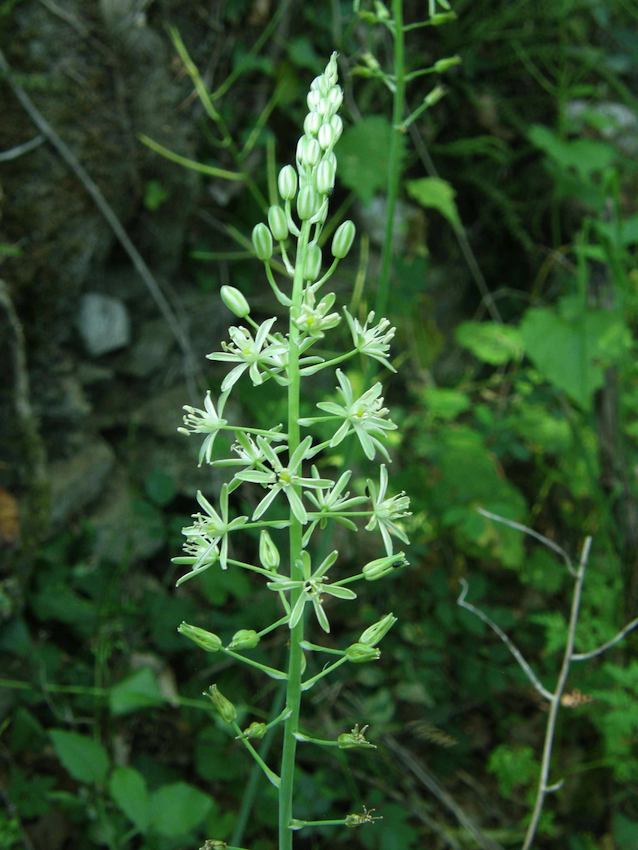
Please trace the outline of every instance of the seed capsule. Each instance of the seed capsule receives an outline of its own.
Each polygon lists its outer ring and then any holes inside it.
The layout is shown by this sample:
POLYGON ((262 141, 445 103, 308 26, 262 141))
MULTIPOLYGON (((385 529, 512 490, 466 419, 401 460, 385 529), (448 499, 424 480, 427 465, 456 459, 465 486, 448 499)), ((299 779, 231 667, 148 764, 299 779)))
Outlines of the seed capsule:
POLYGON ((255 630, 241 629, 235 633, 230 644, 228 646, 229 649, 234 650, 253 649, 259 644, 260 638, 255 630))
POLYGON ((369 581, 374 581, 383 578, 397 568, 407 564, 403 551, 395 554, 382 557, 374 560, 366 564, 362 570, 365 579, 369 581))
POLYGON ((237 318, 244 318, 250 314, 250 306, 245 297, 237 288, 227 285, 221 286, 220 294, 224 304, 237 318))
POLYGON ((331 248, 333 256, 338 259, 342 259, 346 257, 352 245, 356 231, 354 223, 350 220, 346 220, 338 227, 333 237, 331 248))
POLYGON ((264 223, 259 223, 254 228, 252 232, 252 240, 256 255, 260 260, 265 261, 269 260, 272 256, 273 250, 273 244, 271 232, 264 223))
POLYGON ((317 212, 319 204, 319 198, 317 192, 313 186, 308 185, 300 189, 297 199, 297 211, 299 218, 303 221, 310 219, 317 212))
POLYGON ((262 739, 267 731, 267 725, 262 722, 253 721, 243 732, 243 737, 248 738, 262 739))
POLYGON ((221 693, 216 684, 210 686, 208 690, 203 694, 211 700, 214 709, 218 716, 227 723, 230 724, 236 720, 237 714, 235 706, 225 697, 221 693))
POLYGON ((370 646, 374 646, 382 640, 398 619, 391 613, 385 615, 382 619, 366 629, 361 635, 359 639, 359 643, 365 644, 370 646))
POLYGON ((345 654, 349 661, 356 663, 365 663, 371 661, 379 660, 381 653, 377 648, 361 643, 354 643, 345 650, 345 654))
POLYGON ((275 240, 280 241, 287 239, 289 231, 285 213, 279 206, 274 205, 269 208, 268 215, 268 223, 273 236, 275 240))
POLYGON ((207 652, 216 652, 220 650, 222 646, 222 641, 217 635, 206 630, 189 624, 183 621, 178 628, 178 632, 188 638, 207 652))
POLYGON ((264 568, 272 571, 276 571, 280 563, 280 554, 268 531, 264 529, 260 533, 259 554, 259 558, 261 563, 264 568))
POLYGON ((290 200, 294 199, 297 189, 297 174, 294 168, 290 165, 285 165, 280 171, 278 178, 278 187, 279 193, 283 200, 290 200))

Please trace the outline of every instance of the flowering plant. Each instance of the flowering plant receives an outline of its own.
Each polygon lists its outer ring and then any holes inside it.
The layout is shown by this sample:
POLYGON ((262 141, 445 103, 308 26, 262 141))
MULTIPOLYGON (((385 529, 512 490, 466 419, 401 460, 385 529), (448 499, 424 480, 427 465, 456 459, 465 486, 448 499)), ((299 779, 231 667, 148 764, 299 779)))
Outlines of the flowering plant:
POLYGON ((373 747, 358 724, 332 742, 313 738, 300 730, 301 695, 343 664, 375 661, 381 656, 377 645, 397 620, 391 612, 364 630, 357 642, 343 649, 317 645, 306 640, 306 611, 313 610, 319 629, 330 632, 325 600, 350 601, 357 595, 348 585, 381 579, 406 562, 403 552, 395 553, 393 538, 408 543, 400 521, 409 514, 409 498, 403 493, 389 497, 387 464, 380 464, 378 486, 369 479, 366 495, 352 495, 346 490, 352 473, 347 469, 334 481, 322 476, 313 460, 354 434, 369 462, 380 453, 389 462, 385 439, 396 427, 383 404, 381 383, 375 382, 358 396, 344 370, 336 369, 338 399, 318 402, 319 415, 300 419, 301 382, 323 370, 337 367, 356 356, 368 357, 394 371, 388 357, 394 331, 388 320, 370 313, 363 323, 343 309, 353 345, 346 353, 328 359, 310 352, 317 342, 341 322, 333 293, 321 295, 321 290, 352 246, 356 227, 346 220, 335 231, 331 244, 332 262, 323 274, 320 240, 338 167, 334 149, 343 129, 338 112, 343 96, 337 81, 337 61, 334 53, 323 74, 313 80, 307 100, 309 110, 296 151, 296 168, 288 164, 279 173, 278 188, 283 204, 270 207, 266 223, 257 224, 252 233, 253 245, 278 303, 288 311, 287 330, 278 330, 276 316, 257 323, 243 294, 233 287, 222 286, 221 297, 228 309, 245 324, 229 328, 230 341, 207 357, 230 365, 216 404, 207 392, 202 409, 185 406, 183 434, 203 436, 198 462, 228 469, 231 479, 221 486, 218 509, 199 491, 192 524, 183 529, 185 555, 172 560, 189 568, 178 585, 211 568, 246 570, 262 578, 278 600, 282 612, 265 630, 241 629, 228 641, 195 625, 183 623, 178 630, 204 651, 225 654, 287 684, 285 710, 269 724, 254 722, 241 731, 233 703, 212 684, 206 694, 218 716, 231 727, 279 793, 279 850, 291 850, 294 831, 306 826, 331 825, 358 826, 376 819, 369 810, 326 821, 302 821, 293 816, 296 747, 299 741, 344 749, 373 747), (228 397, 237 381, 248 378, 256 386, 272 379, 286 390, 288 414, 286 430, 281 422, 268 430, 232 423, 225 412, 228 397), (380 535, 386 554, 360 566, 357 574, 338 577, 339 552, 335 549, 314 564, 310 551, 315 533, 336 522, 356 532, 358 520, 380 535), (289 648, 285 671, 269 667, 245 655, 267 634, 279 628, 289 629, 289 648), (268 767, 250 741, 280 723, 284 729, 280 773, 268 767), (259 529, 258 565, 234 559, 231 539, 249 529, 259 529), (257 503, 251 516, 233 514, 231 496, 238 487, 258 487, 257 503), (335 660, 313 676, 305 676, 306 652, 327 652, 335 660), (215 440, 220 431, 230 431, 235 438, 230 457, 214 458, 215 440), (289 540, 288 568, 284 571, 280 553, 269 530, 286 528, 289 540), (277 281, 271 264, 276 242, 291 288, 277 281), (317 425, 334 431, 328 439, 319 442, 313 433, 301 434, 317 425), (267 519, 273 505, 287 510, 287 519, 267 519), (291 241, 295 242, 294 260, 289 252, 291 241))

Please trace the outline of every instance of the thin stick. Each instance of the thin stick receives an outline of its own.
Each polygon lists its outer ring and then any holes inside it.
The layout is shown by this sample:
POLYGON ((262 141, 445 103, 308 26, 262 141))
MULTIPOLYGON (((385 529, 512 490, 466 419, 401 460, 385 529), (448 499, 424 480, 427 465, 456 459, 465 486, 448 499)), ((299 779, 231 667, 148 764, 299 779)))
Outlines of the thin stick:
POLYGON ((522 850, 529 850, 535 838, 546 795, 557 789, 559 784, 548 786, 547 782, 550 768, 555 734, 556 722, 572 659, 577 625, 579 617, 582 589, 592 541, 592 537, 587 537, 584 543, 575 579, 566 644, 563 659, 556 686, 551 701, 547 721, 540 773, 536 797, 531 819, 527 830, 522 850))
POLYGON ((457 604, 474 614, 491 628, 505 644, 522 669, 533 686, 544 698, 550 702, 553 700, 553 694, 544 687, 533 671, 531 667, 517 647, 503 630, 481 610, 465 600, 469 589, 469 585, 465 579, 461 579, 462 590, 457 600, 457 604))
POLYGON ((172 332, 183 354, 185 376, 192 398, 197 397, 196 384, 200 375, 188 337, 166 296, 141 255, 134 245, 114 211, 91 176, 66 144, 40 112, 25 91, 14 78, 11 67, 0 49, 0 70, 5 72, 7 81, 24 110, 42 134, 51 144, 79 180, 103 216, 135 267, 172 332))
POLYGON ((622 640, 625 636, 638 626, 638 617, 626 625, 615 637, 593 650, 585 653, 576 653, 572 654, 571 659, 573 661, 579 661, 588 660, 602 654, 622 640))

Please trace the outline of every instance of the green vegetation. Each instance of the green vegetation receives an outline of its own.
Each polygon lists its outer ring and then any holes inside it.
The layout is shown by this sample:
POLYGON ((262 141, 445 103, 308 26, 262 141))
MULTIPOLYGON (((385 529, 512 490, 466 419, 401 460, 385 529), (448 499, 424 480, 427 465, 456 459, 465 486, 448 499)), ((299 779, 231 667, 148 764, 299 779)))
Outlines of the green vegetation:
MULTIPOLYGON (((235 706, 239 727, 255 724, 252 745, 277 773, 283 683, 241 666, 225 654, 196 652, 176 630, 183 620, 224 636, 270 627, 274 609, 269 588, 258 589, 243 570, 211 568, 173 589, 182 572, 171 567, 197 489, 218 492, 222 479, 208 468, 190 479, 176 458, 189 452, 176 432, 179 400, 187 400, 182 368, 203 392, 222 383, 225 369, 209 364, 205 381, 189 370, 187 352, 217 349, 225 331, 218 318, 220 285, 238 286, 260 324, 275 314, 248 234, 277 198, 277 173, 294 156, 308 80, 338 51, 344 125, 335 153, 340 164, 330 215, 320 236, 325 257, 335 232, 347 218, 358 225, 355 245, 329 282, 355 319, 384 303, 396 333, 385 401, 397 431, 388 431, 393 490, 410 493, 412 516, 405 520, 411 565, 349 605, 328 604, 335 649, 356 642, 363 626, 392 610, 400 619, 384 640, 382 664, 347 664, 316 685, 308 699, 317 718, 303 733, 333 742, 359 722, 376 748, 344 753, 339 746, 325 749, 299 743, 294 817, 309 825, 294 835, 294 847, 320 850, 328 841, 369 850, 522 848, 536 799, 549 706, 489 623, 501 628, 521 651, 543 688, 553 693, 568 636, 574 572, 586 539, 592 538, 575 633, 576 654, 561 692, 546 796, 533 847, 571 850, 631 850, 638 846, 638 635, 634 630, 601 655, 596 653, 638 615, 637 8, 630 1, 273 4, 227 2, 212 22, 199 3, 150 5, 143 21, 130 14, 122 29, 77 7, 65 19, 37 4, 76 44, 100 32, 109 73, 65 75, 24 48, 37 37, 28 1, 3 3, 1 20, 13 19, 18 37, 3 47, 15 80, 71 145, 110 201, 125 159, 118 135, 103 159, 92 135, 84 149, 75 115, 99 106, 107 80, 116 79, 120 99, 134 78, 136 49, 121 33, 150 34, 145 56, 153 55, 165 75, 152 91, 176 87, 159 120, 156 106, 132 112, 129 140, 139 159, 138 183, 113 205, 161 281, 174 280, 166 303, 178 321, 190 312, 191 333, 179 337, 179 348, 153 324, 143 354, 115 350, 88 364, 82 354, 83 391, 91 404, 90 427, 103 441, 90 449, 85 473, 63 479, 91 489, 79 508, 68 507, 57 456, 80 458, 77 423, 84 415, 71 396, 48 409, 58 372, 43 369, 82 344, 73 337, 55 337, 54 299, 74 324, 80 278, 42 274, 51 267, 83 275, 82 287, 89 289, 92 265, 75 261, 87 238, 63 231, 70 180, 66 172, 56 185, 55 207, 39 188, 62 165, 46 142, 0 160, 3 191, 20 202, 3 210, 0 262, 15 308, 2 296, 2 359, 20 376, 22 345, 31 368, 31 410, 23 404, 30 389, 16 377, 3 398, 2 436, 20 448, 0 470, 1 848, 180 850, 202 846, 273 850, 277 794, 200 693, 214 681, 235 706), (382 819, 356 830, 323 829, 313 823, 372 808, 382 819), (63 515, 46 529, 40 441, 48 452, 51 515, 63 515), (70 240, 59 255, 45 241, 51 219, 57 245, 70 240), (534 530, 552 547, 511 524, 534 530)), ((270 383, 233 389, 233 419, 267 431, 286 418, 285 398, 270 383)), ((140 322, 158 318, 142 284, 134 294, 117 251, 104 262, 104 248, 90 255, 140 322)), ((363 494, 370 471, 346 441, 331 448, 324 467, 331 480, 352 468, 349 490, 363 494)), ((327 531, 318 563, 334 547, 353 574, 376 556, 363 537, 327 531)), ((24 144, 37 134, 19 102, 2 82, 14 120, 1 129, 3 152, 24 144)), ((274 669, 286 669, 286 628, 269 633, 249 658, 274 669)), ((372 369, 353 357, 347 371, 355 395, 369 387, 372 369)), ((252 563, 258 532, 233 548, 234 559, 252 563)), ((219 433, 215 451, 227 455, 233 435, 219 433)), ((107 98, 123 127, 126 101, 107 98)), ((322 393, 334 394, 334 379, 318 375, 322 393)), ((280 279, 284 255, 274 254, 272 272, 280 279)), ((315 423, 319 440, 330 440, 328 425, 315 423)), ((350 339, 344 322, 331 333, 350 339)), ((317 414, 302 398, 302 417, 317 414)))

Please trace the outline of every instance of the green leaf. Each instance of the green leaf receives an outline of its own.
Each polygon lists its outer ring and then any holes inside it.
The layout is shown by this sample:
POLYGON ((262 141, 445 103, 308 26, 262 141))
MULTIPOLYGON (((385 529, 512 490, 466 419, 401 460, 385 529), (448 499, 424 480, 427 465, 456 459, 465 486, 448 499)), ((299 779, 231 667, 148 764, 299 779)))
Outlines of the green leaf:
POLYGON ((571 141, 563 140, 547 127, 539 125, 534 125, 529 129, 528 137, 533 144, 544 152, 555 162, 564 169, 573 169, 581 179, 586 179, 596 172, 600 172, 609 166, 614 161, 616 154, 612 146, 603 142, 587 139, 578 139, 571 141))
POLYGON ((456 338, 459 344, 471 351, 477 358, 492 365, 501 365, 511 360, 520 358, 523 352, 521 333, 517 328, 496 322, 478 322, 468 321, 459 325, 456 330, 456 338))
POLYGON ((406 189, 411 198, 425 208, 435 209, 442 214, 455 229, 462 227, 455 201, 456 192, 448 182, 440 178, 428 177, 406 182, 406 189))
POLYGON ((190 832, 202 822, 209 812, 212 806, 212 800, 196 788, 186 783, 179 782, 169 785, 165 785, 152 795, 150 810, 151 816, 150 825, 153 830, 166 837, 175 837, 182 836, 190 832))
POLYGON ((629 334, 621 316, 611 311, 587 309, 576 298, 566 297, 561 300, 557 310, 549 308, 535 308, 526 312, 520 327, 526 353, 546 379, 565 392, 584 409, 590 409, 593 393, 603 384, 605 368, 619 358, 629 348, 630 342, 629 334))
POLYGON ((426 387, 423 392, 423 397, 426 409, 429 414, 440 419, 447 420, 453 420, 461 413, 468 409, 470 405, 470 398, 464 393, 453 389, 434 387, 426 387))
POLYGON ((140 832, 145 833, 148 829, 150 814, 150 805, 149 796, 144 777, 136 769, 129 767, 117 767, 112 773, 109 784, 109 788, 112 798, 125 815, 131 820, 140 832))
POLYGON ((163 507, 170 503, 176 495, 176 486, 174 477, 170 475, 161 469, 156 467, 146 476, 144 483, 145 490, 149 498, 158 506, 163 507))
POLYGON ((149 211, 153 212, 160 208, 171 195, 158 180, 152 179, 147 182, 145 188, 143 201, 144 205, 149 211))
MULTIPOLYGON (((351 189, 366 203, 372 199, 375 193, 386 186, 389 163, 388 157, 393 130, 388 121, 382 116, 369 116, 345 130, 337 146, 337 154, 339 162, 339 176, 344 185, 351 189)), ((399 140, 403 150, 405 142, 402 135, 399 140)))
POLYGON ((126 714, 138 710, 162 704, 165 700, 154 673, 148 668, 144 668, 135 672, 112 687, 109 694, 109 704, 111 712, 116 715, 126 714))
POLYGON ((69 773, 80 782, 91 783, 99 783, 105 779, 109 764, 108 754, 99 742, 89 737, 73 732, 69 732, 62 730, 51 730, 49 734, 58 757, 69 773))
MULTIPOLYGON (((535 754, 532 748, 528 746, 512 747, 502 744, 497 747, 491 754, 488 763, 488 771, 496 776, 501 794, 507 798, 511 798, 514 789, 531 782, 535 776, 537 769, 535 754)), ((517 797, 521 795, 517 793, 517 797)))

